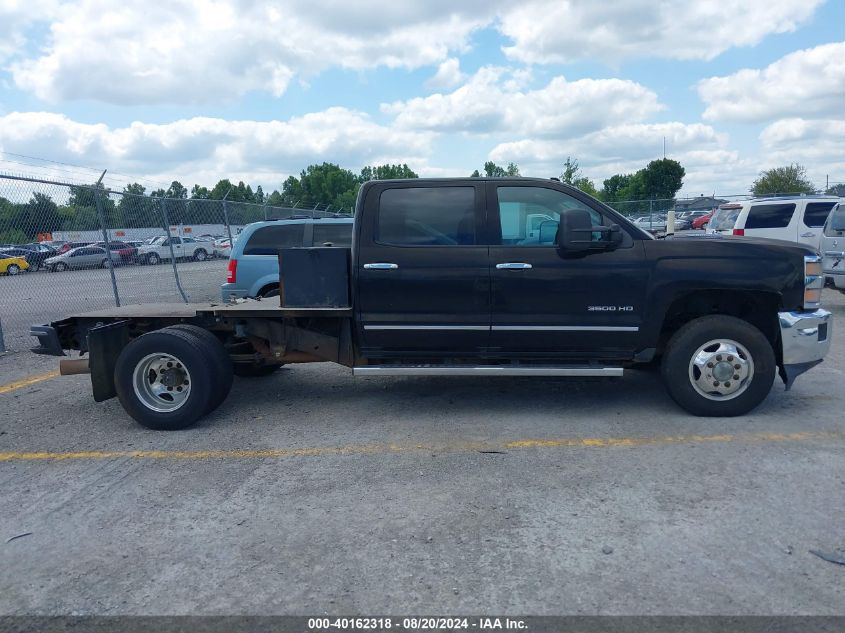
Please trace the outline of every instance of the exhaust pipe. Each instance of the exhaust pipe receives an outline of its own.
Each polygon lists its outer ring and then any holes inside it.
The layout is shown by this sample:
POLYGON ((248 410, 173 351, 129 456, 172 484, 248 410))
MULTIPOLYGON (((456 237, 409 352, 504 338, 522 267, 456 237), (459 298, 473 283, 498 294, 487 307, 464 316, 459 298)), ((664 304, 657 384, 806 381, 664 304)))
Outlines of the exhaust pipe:
POLYGON ((64 376, 71 375, 90 374, 89 358, 84 358, 82 359, 67 359, 59 361, 59 373, 64 376))

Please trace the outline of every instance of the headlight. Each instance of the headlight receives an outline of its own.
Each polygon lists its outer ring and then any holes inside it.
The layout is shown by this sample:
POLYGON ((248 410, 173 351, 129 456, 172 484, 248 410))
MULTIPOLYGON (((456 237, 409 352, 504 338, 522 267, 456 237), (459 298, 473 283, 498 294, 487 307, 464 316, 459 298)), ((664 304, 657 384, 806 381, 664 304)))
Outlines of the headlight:
POLYGON ((805 286, 804 295, 804 309, 814 309, 819 307, 821 303, 821 298, 824 279, 822 268, 821 257, 814 255, 809 255, 804 257, 805 286))

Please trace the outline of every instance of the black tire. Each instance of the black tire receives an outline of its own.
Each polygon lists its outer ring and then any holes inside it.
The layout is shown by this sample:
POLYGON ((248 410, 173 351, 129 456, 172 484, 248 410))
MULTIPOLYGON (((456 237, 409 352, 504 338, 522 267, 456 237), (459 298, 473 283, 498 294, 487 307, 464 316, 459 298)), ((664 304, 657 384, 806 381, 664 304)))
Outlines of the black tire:
POLYGON ((201 262, 206 260, 208 256, 207 252, 203 249, 198 249, 194 254, 194 255, 193 259, 196 261, 201 262))
POLYGON ((110 267, 111 265, 111 261, 108 259, 103 259, 101 263, 101 268, 103 268, 105 269, 110 267))
POLYGON ((54 267, 54 271, 59 272, 63 272, 67 270, 68 268, 66 264, 62 262, 58 262, 54 267))
MULTIPOLYGON (((758 328, 741 319, 725 315, 713 315, 698 318, 681 327, 670 339, 661 366, 663 380, 672 399, 688 412, 698 416, 722 416, 729 417, 743 415, 758 406, 768 395, 772 387, 776 370, 775 354, 771 344, 758 328), (692 360, 702 346, 718 339, 723 339, 737 343, 743 348, 753 363, 753 372, 749 374, 747 379, 733 382, 744 386, 734 394, 706 396, 699 392, 691 375, 702 374, 691 367, 692 360)), ((735 376, 730 376, 723 385, 728 386, 735 376)), ((726 356, 724 361, 733 361, 733 356, 726 356)), ((738 362, 748 362, 742 355, 738 362)))
POLYGON ((265 364, 243 363, 233 363, 233 374, 239 377, 249 378, 269 376, 283 366, 282 364, 265 364))
POLYGON ((219 339, 209 331, 193 324, 177 324, 166 329, 178 330, 192 334, 203 343, 203 349, 207 355, 209 363, 213 370, 213 375, 216 381, 206 413, 213 411, 225 400, 231 389, 233 382, 233 371, 231 359, 219 339))
POLYGON ((7 275, 12 276, 14 276, 20 273, 20 267, 16 264, 10 264, 7 269, 7 275))
POLYGON ((259 297, 266 298, 278 297, 281 294, 277 285, 276 287, 268 290, 262 293, 259 297))
POLYGON ((147 255, 146 259, 146 263, 149 265, 156 265, 160 263, 161 259, 158 255, 154 253, 151 253, 147 255))
POLYGON ((130 342, 122 351, 116 362, 114 376, 117 395, 124 409, 141 425, 154 430, 177 430, 189 427, 204 415, 211 399, 215 382, 214 369, 210 364, 206 345, 191 333, 168 328, 147 333, 130 342), (135 370, 146 357, 155 354, 166 354, 178 359, 190 375, 190 389, 181 407, 168 411, 157 411, 147 406, 137 394, 133 383, 135 370))

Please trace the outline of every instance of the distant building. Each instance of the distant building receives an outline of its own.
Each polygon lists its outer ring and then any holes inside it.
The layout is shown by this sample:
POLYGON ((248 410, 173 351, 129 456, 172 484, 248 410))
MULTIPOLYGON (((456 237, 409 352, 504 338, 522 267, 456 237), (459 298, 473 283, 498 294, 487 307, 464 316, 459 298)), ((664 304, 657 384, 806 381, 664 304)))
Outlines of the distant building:
POLYGON ((675 202, 675 212, 709 211, 729 201, 709 196, 703 196, 685 199, 677 199, 675 202))

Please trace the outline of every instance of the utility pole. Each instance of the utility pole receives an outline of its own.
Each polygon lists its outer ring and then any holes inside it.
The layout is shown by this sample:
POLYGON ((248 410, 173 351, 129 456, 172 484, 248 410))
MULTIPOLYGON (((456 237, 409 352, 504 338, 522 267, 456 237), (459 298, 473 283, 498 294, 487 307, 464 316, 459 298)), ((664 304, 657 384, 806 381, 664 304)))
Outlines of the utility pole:
POLYGON ((663 139, 663 158, 665 161, 666 155, 666 138, 664 134, 663 139))

